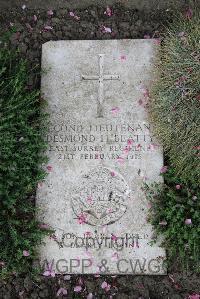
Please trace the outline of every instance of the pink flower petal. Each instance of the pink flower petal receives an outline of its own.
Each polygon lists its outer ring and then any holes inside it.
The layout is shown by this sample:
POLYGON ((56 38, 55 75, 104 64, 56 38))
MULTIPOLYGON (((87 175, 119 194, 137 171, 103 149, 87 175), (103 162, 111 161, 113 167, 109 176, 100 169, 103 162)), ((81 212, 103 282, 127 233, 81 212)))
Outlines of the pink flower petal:
POLYGON ((48 25, 47 25, 43 27, 45 28, 44 29, 48 31, 49 30, 53 30, 53 27, 48 25))
POLYGON ((126 56, 125 55, 121 55, 120 58, 123 62, 124 61, 126 60, 126 56))
POLYGON ((144 39, 150 39, 151 38, 150 35, 146 34, 145 36, 144 34, 144 39))
POLYGON ((68 280, 67 281, 71 279, 71 276, 69 275, 65 275, 64 278, 64 280, 68 280))
POLYGON ((69 14, 72 18, 73 17, 76 15, 71 11, 70 10, 69 14))
POLYGON ((57 296, 63 295, 67 295, 68 291, 67 293, 67 289, 63 288, 60 288, 57 292, 57 296))
POLYGON ((185 222, 186 225, 191 225, 192 224, 192 220, 190 219, 186 219, 185 222))
POLYGON ((191 8, 188 8, 186 12, 185 11, 185 16, 187 19, 191 19, 193 15, 193 12, 191 8))
POLYGON ((108 6, 107 5, 106 12, 105 10, 104 14, 110 17, 113 15, 112 9, 108 6))
POLYGON ((38 21, 37 20, 37 16, 35 14, 33 17, 34 22, 38 21))
POLYGON ((52 9, 49 9, 47 12, 48 17, 49 16, 53 16, 53 14, 54 14, 52 9))
POLYGON ((168 166, 164 166, 160 169, 160 173, 166 173, 168 169, 168 166))
POLYGON ((111 171, 111 176, 114 177, 116 175, 114 171, 111 171))
POLYGON ((200 299, 200 294, 191 294, 193 295, 189 295, 188 299, 200 299))
POLYGON ((111 109, 111 113, 114 115, 116 115, 120 110, 120 108, 118 107, 114 107, 111 109))
POLYGON ((47 271, 44 271, 42 275, 47 277, 51 275, 51 272, 49 270, 45 270, 47 271))
POLYGON ((116 252, 112 254, 111 259, 112 261, 116 261, 119 260, 119 254, 116 252))
POLYGON ((91 204, 93 201, 92 197, 90 196, 87 197, 87 202, 91 204))
POLYGON ((179 184, 177 184, 176 187, 177 190, 180 190, 181 189, 181 185, 179 184))
POLYGON ((4 261, 0 261, 0 266, 3 267, 5 266, 5 262, 4 261))
POLYGON ((108 286, 106 285, 108 285, 106 281, 105 281, 101 284, 101 288, 104 289, 108 286))
POLYGON ((26 9, 26 5, 24 5, 26 4, 22 5, 22 9, 25 10, 26 9))
POLYGON ((101 285, 102 289, 107 290, 105 291, 109 291, 111 287, 110 283, 109 285, 105 280, 101 285))
POLYGON ((25 250, 23 250, 23 256, 27 257, 31 255, 30 254, 29 251, 25 250))
POLYGON ((43 185, 43 183, 41 182, 38 183, 38 188, 41 188, 43 185))
POLYGON ((123 164, 125 162, 123 157, 118 157, 117 160, 118 163, 123 164))
POLYGON ((103 33, 112 33, 112 29, 110 28, 105 26, 101 26, 101 28, 100 28, 103 33))
POLYGON ((111 236, 111 240, 116 241, 117 240, 117 236, 113 234, 111 236))
POLYGON ((135 142, 131 139, 128 139, 127 142, 128 145, 131 145, 135 142))
POLYGON ((47 166, 47 169, 50 173, 52 170, 52 166, 47 166))
POLYGON ((44 229, 49 229, 50 227, 48 224, 42 223, 40 225, 39 223, 39 228, 44 229))
POLYGON ((75 20, 80 20, 80 17, 76 15, 74 17, 75 20))
POLYGON ((78 292, 76 293, 81 292, 82 288, 82 286, 77 286, 75 287, 74 288, 74 292, 78 292))
POLYGON ((124 155, 125 154, 128 154, 131 149, 131 147, 130 146, 126 146, 123 150, 124 155))
POLYGON ((78 224, 85 224, 87 220, 87 215, 82 212, 78 215, 77 222, 78 220, 78 224))
POLYGON ((94 294, 90 293, 87 295, 87 299, 93 299, 93 295, 94 294))

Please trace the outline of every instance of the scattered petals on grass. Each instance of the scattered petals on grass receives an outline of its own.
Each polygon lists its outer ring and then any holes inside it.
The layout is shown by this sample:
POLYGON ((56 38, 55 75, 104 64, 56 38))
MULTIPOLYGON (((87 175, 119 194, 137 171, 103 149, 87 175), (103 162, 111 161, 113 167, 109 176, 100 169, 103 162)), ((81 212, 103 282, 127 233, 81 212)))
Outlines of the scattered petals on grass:
POLYGON ((82 288, 82 286, 78 285, 80 286, 75 286, 74 288, 74 292, 78 293, 81 292, 82 288))
POLYGON ((187 225, 191 225, 192 224, 192 220, 189 218, 185 220, 185 224, 187 225))
POLYGON ((60 288, 57 292, 57 296, 63 295, 67 295, 68 291, 67 293, 67 289, 63 288, 60 288))
POLYGON ((23 256, 27 257, 31 255, 30 254, 28 250, 24 250, 23 252, 23 256))

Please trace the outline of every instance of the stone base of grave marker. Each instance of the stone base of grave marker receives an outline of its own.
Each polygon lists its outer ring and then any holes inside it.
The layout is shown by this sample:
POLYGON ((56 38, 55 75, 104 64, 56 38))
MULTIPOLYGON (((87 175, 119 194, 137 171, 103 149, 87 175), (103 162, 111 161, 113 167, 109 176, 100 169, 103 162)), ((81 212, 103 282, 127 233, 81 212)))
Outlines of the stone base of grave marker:
POLYGON ((154 40, 104 40, 100 41, 65 41, 49 42, 43 45, 42 60, 42 94, 48 102, 48 112, 50 116, 50 124, 49 131, 46 137, 48 141, 49 173, 37 193, 37 203, 41 210, 39 217, 41 221, 49 224, 55 231, 55 238, 45 239, 45 245, 40 247, 41 262, 47 261, 57 273, 149 274, 166 274, 163 264, 165 257, 165 250, 161 248, 159 242, 151 246, 153 233, 151 225, 147 223, 148 203, 142 190, 144 182, 162 181, 159 174, 163 163, 162 149, 153 135, 152 127, 148 120, 146 108, 149 98, 148 90, 154 77, 154 62, 158 45, 154 40))

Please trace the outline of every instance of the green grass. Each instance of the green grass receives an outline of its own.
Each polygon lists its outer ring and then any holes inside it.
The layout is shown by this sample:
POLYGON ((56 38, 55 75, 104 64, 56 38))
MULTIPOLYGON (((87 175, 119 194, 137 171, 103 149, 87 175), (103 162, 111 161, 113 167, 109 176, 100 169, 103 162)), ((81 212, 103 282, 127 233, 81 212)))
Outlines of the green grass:
POLYGON ((177 269, 200 272, 200 192, 200 188, 194 183, 187 184, 178 177, 177 177, 173 168, 169 168, 167 172, 163 174, 165 182, 164 184, 154 184, 150 186, 146 185, 144 189, 150 202, 151 206, 149 213, 149 219, 155 230, 157 236, 160 235, 163 237, 163 246, 167 249, 168 265, 176 264, 177 269), (191 224, 187 224, 187 219, 191 220, 191 224))
POLYGON ((152 224, 157 235, 163 237, 163 245, 167 251, 168 262, 169 267, 175 264, 179 269, 200 272, 200 178, 200 20, 199 13, 195 12, 191 19, 181 15, 177 17, 173 23, 167 29, 162 42, 157 63, 157 79, 154 84, 149 105, 150 116, 154 124, 155 132, 163 144, 165 154, 165 158, 169 166, 167 172, 163 174, 164 178, 164 184, 154 184, 150 186, 146 185, 144 189, 151 203, 149 215, 149 220, 152 224))
POLYGON ((152 93, 152 99, 150 103, 150 112, 151 118, 155 126, 155 131, 162 141, 166 153, 170 160, 170 164, 174 167, 176 174, 186 181, 192 180, 199 184, 200 178, 200 86, 200 15, 196 12, 191 19, 187 19, 183 16, 179 16, 168 28, 164 36, 157 63, 158 78, 155 82, 152 93))
POLYGON ((35 216, 36 210, 33 197, 38 183, 45 177, 45 173, 41 166, 46 159, 43 153, 46 147, 42 137, 40 128, 46 116, 41 113, 41 108, 39 92, 34 90, 30 91, 26 84, 28 75, 28 70, 27 63, 16 54, 3 46, 0 49, 0 154, 0 170, 1 174, 0 181, 0 269, 1 275, 6 275, 15 272, 30 272, 33 259, 37 256, 36 247, 41 241, 46 231, 41 229, 35 216), (29 256, 22 255, 24 250, 29 252, 29 256))

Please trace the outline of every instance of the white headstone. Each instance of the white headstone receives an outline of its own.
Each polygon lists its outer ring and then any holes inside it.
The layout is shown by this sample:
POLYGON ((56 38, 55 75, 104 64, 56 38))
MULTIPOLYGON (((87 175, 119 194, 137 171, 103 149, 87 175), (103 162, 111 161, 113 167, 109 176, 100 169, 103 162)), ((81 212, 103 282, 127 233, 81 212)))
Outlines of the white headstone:
POLYGON ((47 138, 49 143, 48 154, 49 160, 48 167, 49 173, 42 185, 38 188, 37 197, 37 203, 43 212, 39 215, 41 221, 49 224, 55 231, 56 238, 46 239, 46 244, 40 248, 41 260, 47 260, 57 273, 149 274, 164 274, 163 261, 165 257, 165 251, 158 244, 150 245, 153 233, 151 225, 147 223, 148 203, 141 188, 145 182, 161 181, 159 173, 163 163, 162 149, 153 136, 152 129, 149 123, 145 105, 148 101, 148 89, 153 79, 154 63, 158 45, 152 40, 103 40, 101 41, 65 41, 49 42, 43 45, 42 58, 42 94, 48 102, 48 112, 50 116, 50 126, 47 138))

